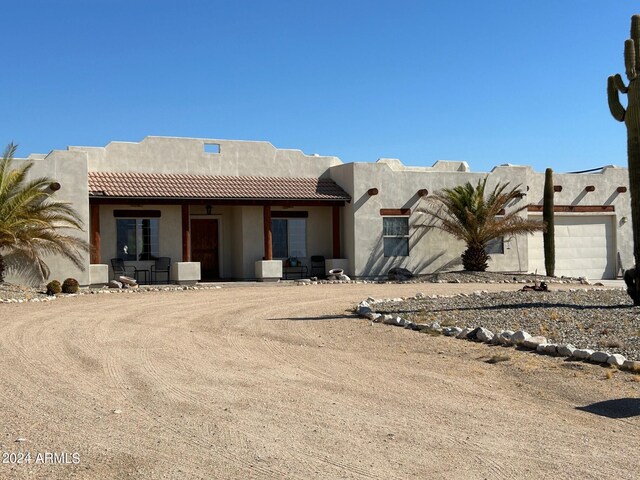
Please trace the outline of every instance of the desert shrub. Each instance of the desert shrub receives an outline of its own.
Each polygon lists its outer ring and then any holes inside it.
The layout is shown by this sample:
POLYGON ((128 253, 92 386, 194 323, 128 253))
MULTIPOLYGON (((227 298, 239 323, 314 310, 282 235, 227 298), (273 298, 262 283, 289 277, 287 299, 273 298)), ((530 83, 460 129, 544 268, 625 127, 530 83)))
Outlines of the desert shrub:
POLYGON ((77 280, 73 278, 68 278, 66 279, 65 279, 62 285, 62 291, 63 293, 72 294, 77 293, 79 289, 79 284, 77 280))
POLYGON ((62 287, 59 281, 55 280, 54 280, 50 282, 49 282, 46 287, 46 294, 50 296, 55 295, 61 293, 62 289, 62 287))

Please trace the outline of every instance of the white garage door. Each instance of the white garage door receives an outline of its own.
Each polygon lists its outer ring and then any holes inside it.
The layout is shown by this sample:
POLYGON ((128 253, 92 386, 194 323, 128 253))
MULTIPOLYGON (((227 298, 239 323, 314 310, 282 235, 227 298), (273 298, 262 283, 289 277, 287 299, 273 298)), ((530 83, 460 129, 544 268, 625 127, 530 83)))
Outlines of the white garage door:
MULTIPOLYGON (((589 279, 615 278, 616 273, 615 258, 615 244, 613 222, 615 216, 607 216, 581 215, 577 214, 564 216, 555 214, 555 249, 556 253, 555 268, 555 275, 576 277, 585 276, 589 279)), ((529 246, 528 250, 529 262, 528 272, 533 272, 537 269, 538 274, 545 274, 543 239, 542 233, 538 232, 529 238, 529 246)), ((541 216, 529 216, 533 219, 541 219, 541 216)))

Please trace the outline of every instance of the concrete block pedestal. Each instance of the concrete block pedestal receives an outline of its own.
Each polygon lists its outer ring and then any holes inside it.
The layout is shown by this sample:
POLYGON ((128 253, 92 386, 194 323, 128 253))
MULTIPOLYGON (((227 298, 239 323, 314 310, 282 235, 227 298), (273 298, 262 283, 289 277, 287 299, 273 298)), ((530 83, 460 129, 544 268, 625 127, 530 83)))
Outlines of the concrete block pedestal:
POLYGON ((200 262, 175 262, 171 264, 170 275, 171 280, 179 285, 192 285, 198 282, 201 278, 201 267, 200 262))
POLYGON ((283 275, 283 268, 281 260, 264 260, 260 261, 255 261, 255 275, 257 280, 262 282, 267 281, 275 282, 281 279, 283 275))
POLYGON ((94 286, 100 286, 108 284, 109 280, 109 266, 106 264, 91 264, 89 268, 89 285, 94 286))

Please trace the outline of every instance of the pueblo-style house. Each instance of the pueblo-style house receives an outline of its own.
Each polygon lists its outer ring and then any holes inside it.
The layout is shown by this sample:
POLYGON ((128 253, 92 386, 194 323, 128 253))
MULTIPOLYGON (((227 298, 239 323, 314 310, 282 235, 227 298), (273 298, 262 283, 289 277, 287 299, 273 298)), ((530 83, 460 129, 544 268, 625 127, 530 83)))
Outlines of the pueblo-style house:
MULTIPOLYGON (((305 154, 298 150, 278 149, 266 142, 164 137, 148 137, 138 143, 113 142, 104 147, 75 147, 26 158, 35 164, 31 175, 55 178, 56 198, 71 203, 85 221, 85 232, 77 232, 92 245, 86 256, 84 272, 62 258, 46 258, 54 278, 76 277, 83 285, 106 283, 120 272, 113 267, 122 264, 141 282, 188 282, 225 280, 273 280, 324 275, 329 270, 339 268, 352 278, 384 278, 391 267, 404 267, 417 274, 462 268, 459 257, 465 246, 439 230, 422 228, 428 221, 419 209, 431 192, 488 177, 489 186, 501 181, 520 186, 521 196, 509 209, 529 205, 522 215, 541 218, 544 175, 526 166, 500 165, 488 173, 473 173, 464 161, 439 161, 430 167, 408 167, 396 159, 380 159, 376 162, 344 163, 337 157, 305 154), (159 267, 160 257, 168 263, 159 267)), ((627 169, 610 166, 591 173, 554 174, 555 194, 556 275, 614 278, 632 262, 632 238, 627 169)), ((541 234, 497 239, 490 247, 490 270, 545 273, 541 234)), ((19 282, 22 272, 17 268, 6 280, 19 282)))

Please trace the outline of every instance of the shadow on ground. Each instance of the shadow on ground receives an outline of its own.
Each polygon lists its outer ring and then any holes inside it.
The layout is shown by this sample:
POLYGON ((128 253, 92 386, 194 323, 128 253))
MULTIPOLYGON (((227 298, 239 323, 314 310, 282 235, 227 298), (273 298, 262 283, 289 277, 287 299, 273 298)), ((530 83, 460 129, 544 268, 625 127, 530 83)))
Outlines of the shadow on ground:
POLYGON ((270 321, 279 320, 303 321, 318 320, 332 320, 355 319, 361 319, 358 315, 353 314, 345 315, 337 315, 336 314, 332 315, 314 316, 308 317, 290 317, 276 318, 272 318, 266 319, 270 321))
POLYGON ((621 398, 594 403, 583 407, 576 407, 576 409, 602 416, 618 419, 623 418, 628 418, 636 416, 640 416, 640 398, 621 398))

